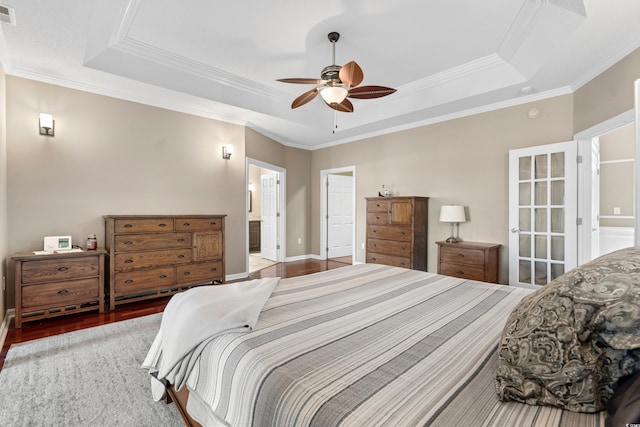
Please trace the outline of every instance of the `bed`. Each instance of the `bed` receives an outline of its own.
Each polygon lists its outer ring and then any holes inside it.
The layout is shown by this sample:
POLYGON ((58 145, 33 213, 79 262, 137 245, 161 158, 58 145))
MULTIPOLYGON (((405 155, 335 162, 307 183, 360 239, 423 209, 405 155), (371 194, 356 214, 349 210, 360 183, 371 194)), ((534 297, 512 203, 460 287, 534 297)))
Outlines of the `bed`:
MULTIPOLYGON (((256 426, 512 426, 605 426, 605 412, 579 413, 552 407, 500 401, 495 389, 499 344, 506 320, 521 300, 534 291, 521 288, 471 281, 424 272, 374 264, 360 264, 300 277, 280 280, 264 305, 253 330, 217 334, 200 348, 177 396, 174 386, 170 391, 188 417, 203 425, 256 426)), ((150 368, 158 361, 160 349, 154 342, 144 366, 150 368)))

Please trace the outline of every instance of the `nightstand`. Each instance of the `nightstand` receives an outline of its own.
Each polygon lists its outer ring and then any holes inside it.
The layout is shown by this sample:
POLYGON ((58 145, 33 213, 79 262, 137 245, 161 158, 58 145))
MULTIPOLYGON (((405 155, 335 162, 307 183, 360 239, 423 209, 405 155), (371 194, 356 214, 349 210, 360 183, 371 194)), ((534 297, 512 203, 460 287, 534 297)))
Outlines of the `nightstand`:
POLYGON ((475 242, 465 242, 449 243, 445 241, 436 242, 439 248, 438 259, 438 274, 457 277, 486 282, 498 283, 499 253, 500 244, 496 244, 475 242))

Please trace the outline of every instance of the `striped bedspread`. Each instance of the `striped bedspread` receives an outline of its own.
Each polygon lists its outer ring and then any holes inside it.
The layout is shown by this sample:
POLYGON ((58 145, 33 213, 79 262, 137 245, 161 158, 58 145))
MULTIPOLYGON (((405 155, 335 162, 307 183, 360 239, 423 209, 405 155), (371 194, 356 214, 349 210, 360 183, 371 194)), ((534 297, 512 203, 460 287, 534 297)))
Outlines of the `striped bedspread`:
POLYGON ((495 391, 494 374, 497 358, 496 349, 504 322, 514 306, 529 290, 457 279, 429 273, 373 264, 362 264, 300 277, 281 280, 264 307, 254 331, 217 336, 206 348, 187 382, 191 392, 188 408, 194 418, 203 421, 216 417, 231 426, 320 426, 500 426, 604 426, 604 414, 577 414, 554 408, 499 402, 495 391))

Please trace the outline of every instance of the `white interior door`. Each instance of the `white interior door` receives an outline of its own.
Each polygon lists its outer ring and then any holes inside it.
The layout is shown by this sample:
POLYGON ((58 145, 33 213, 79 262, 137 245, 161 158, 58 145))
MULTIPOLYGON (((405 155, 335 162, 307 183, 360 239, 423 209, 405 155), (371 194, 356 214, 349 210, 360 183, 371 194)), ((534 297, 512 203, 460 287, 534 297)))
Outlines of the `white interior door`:
POLYGON ((328 204, 327 208, 328 214, 327 222, 328 226, 328 258, 351 256, 353 252, 352 236, 354 223, 352 203, 353 200, 354 182, 353 176, 328 174, 327 192, 328 204))
POLYGON ((269 260, 278 261, 277 256, 278 243, 277 238, 278 214, 278 173, 261 174, 261 253, 261 257, 269 260))
POLYGON ((559 143, 509 151, 509 225, 510 231, 509 248, 509 285, 531 286, 544 285, 577 265, 577 142, 559 143))

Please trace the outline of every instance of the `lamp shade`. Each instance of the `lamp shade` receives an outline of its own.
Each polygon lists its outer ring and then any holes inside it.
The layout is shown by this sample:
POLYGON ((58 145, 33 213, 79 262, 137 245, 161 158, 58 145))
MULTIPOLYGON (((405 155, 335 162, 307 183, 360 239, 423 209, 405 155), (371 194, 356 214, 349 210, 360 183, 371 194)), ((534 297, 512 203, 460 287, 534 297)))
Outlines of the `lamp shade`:
POLYGON ((325 101, 329 104, 338 104, 342 102, 346 97, 349 91, 345 87, 341 86, 329 86, 324 88, 320 92, 320 94, 325 101))
POLYGON ((464 206, 458 205, 446 205, 442 206, 439 220, 442 222, 450 222, 455 223, 466 222, 466 217, 465 210, 464 206))
POLYGON ((49 129, 53 128, 53 119, 51 114, 40 113, 40 126, 44 128, 49 129))

